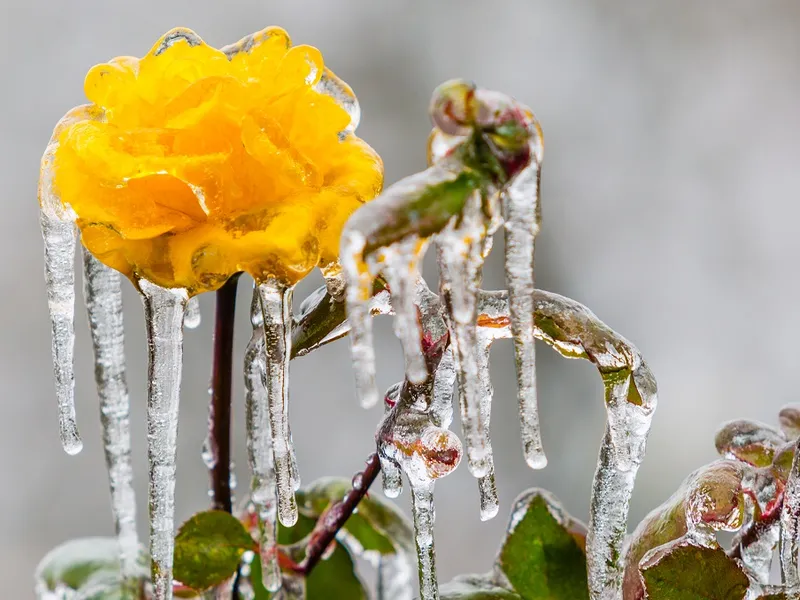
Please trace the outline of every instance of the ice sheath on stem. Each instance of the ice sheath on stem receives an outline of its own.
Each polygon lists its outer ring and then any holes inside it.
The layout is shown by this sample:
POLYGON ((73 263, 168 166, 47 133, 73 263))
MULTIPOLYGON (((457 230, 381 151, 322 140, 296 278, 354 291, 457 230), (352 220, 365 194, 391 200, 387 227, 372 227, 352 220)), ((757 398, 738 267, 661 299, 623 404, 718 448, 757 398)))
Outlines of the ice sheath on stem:
POLYGON ((780 559, 782 583, 788 588, 799 591, 792 598, 800 597, 800 438, 797 439, 791 470, 784 489, 784 498, 780 516, 781 531, 780 536, 780 559))
POLYGON ((183 346, 183 319, 188 297, 186 290, 163 288, 145 280, 138 281, 144 304, 148 346, 148 403, 147 407, 149 478, 150 541, 151 571, 155 600, 172 600, 172 577, 174 542, 174 521, 178 419, 183 346))
POLYGON ((262 582, 267 591, 277 591, 281 584, 281 575, 278 563, 277 540, 277 497, 268 400, 264 382, 264 346, 263 317, 258 290, 255 288, 250 315, 253 333, 245 353, 244 373, 245 377, 247 445, 251 474, 251 497, 255 507, 259 526, 260 559, 262 566, 262 582))
POLYGON ((131 582, 138 574, 137 561, 139 545, 136 527, 136 510, 131 459, 130 400, 126 379, 121 283, 120 274, 101 263, 84 248, 83 253, 84 277, 84 294, 93 345, 95 368, 95 377, 99 399, 105 456, 109 479, 113 519, 118 539, 122 578, 131 582))
POLYGON ((269 279, 258 284, 258 292, 262 308, 265 343, 265 385, 267 396, 278 499, 278 514, 281 523, 288 527, 294 526, 298 518, 298 511, 294 494, 297 477, 294 472, 292 442, 288 423, 289 393, 288 382, 293 322, 292 307, 293 288, 275 279, 269 279))

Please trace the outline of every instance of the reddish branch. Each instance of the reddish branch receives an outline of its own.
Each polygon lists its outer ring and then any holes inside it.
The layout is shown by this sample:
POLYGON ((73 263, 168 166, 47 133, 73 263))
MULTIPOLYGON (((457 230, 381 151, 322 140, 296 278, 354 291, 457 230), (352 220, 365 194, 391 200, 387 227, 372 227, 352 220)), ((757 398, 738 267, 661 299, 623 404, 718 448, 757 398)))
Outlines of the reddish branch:
POLYGON ((232 370, 234 328, 237 286, 239 274, 234 274, 216 293, 215 324, 213 347, 213 357, 211 395, 209 413, 208 450, 211 454, 210 478, 213 495, 212 505, 214 509, 232 512, 232 504, 230 483, 231 445, 232 370))
POLYGON ((325 551, 334 540, 336 535, 346 523, 368 491, 380 471, 380 462, 378 456, 375 452, 366 460, 366 468, 353 478, 353 487, 347 493, 342 500, 330 505, 317 521, 306 548, 306 554, 304 559, 297 567, 297 571, 307 576, 321 559, 325 551))

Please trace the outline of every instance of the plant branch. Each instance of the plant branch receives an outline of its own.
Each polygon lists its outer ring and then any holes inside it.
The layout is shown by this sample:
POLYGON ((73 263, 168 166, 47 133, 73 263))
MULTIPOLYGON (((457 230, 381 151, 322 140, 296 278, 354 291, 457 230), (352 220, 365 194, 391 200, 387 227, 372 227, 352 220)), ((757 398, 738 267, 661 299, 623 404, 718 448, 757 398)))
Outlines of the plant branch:
POLYGON ((353 487, 347 493, 342 500, 329 506, 317 521, 316 525, 310 536, 305 557, 298 567, 298 572, 308 576, 320 560, 328 547, 334 540, 336 535, 345 524, 367 492, 380 471, 380 463, 377 453, 373 453, 366 461, 366 468, 353 478, 353 487))
POLYGON ((212 505, 214 509, 232 512, 232 504, 230 483, 232 382, 232 365, 234 328, 237 286, 239 274, 234 274, 216 293, 215 324, 213 347, 213 357, 211 398, 209 410, 208 450, 211 454, 210 472, 213 497, 212 505))

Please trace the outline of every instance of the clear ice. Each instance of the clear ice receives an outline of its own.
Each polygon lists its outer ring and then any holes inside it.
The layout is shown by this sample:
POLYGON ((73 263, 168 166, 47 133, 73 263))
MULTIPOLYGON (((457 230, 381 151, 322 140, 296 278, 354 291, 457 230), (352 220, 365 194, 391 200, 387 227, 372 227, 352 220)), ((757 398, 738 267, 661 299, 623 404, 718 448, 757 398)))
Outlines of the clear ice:
POLYGON ((281 583, 281 576, 278 563, 277 542, 277 497, 268 400, 264 382, 264 344, 263 315, 257 290, 255 290, 251 307, 251 321, 253 333, 245 353, 246 424, 247 432, 247 445, 251 475, 251 498, 254 504, 258 520, 260 552, 263 585, 268 590, 273 592, 279 590, 281 583))
POLYGON ((377 600, 413 600, 415 596, 412 580, 413 572, 410 558, 400 551, 393 554, 381 555, 378 560, 377 600))
POLYGON ((299 517, 294 493, 298 479, 293 465, 294 453, 288 421, 288 409, 289 395, 288 380, 291 351, 293 317, 292 312, 292 288, 276 280, 268 280, 257 284, 263 315, 265 362, 265 384, 271 433, 278 501, 278 515, 281 523, 288 527, 293 526, 299 517))
POLYGON ((800 438, 797 439, 790 473, 785 485, 783 504, 780 516, 780 561, 782 582, 786 587, 800 590, 800 450, 800 438))
POLYGON ((144 304, 148 344, 148 403, 147 407, 148 435, 150 531, 150 549, 155 600, 171 600, 173 596, 172 585, 172 575, 174 544, 174 520, 179 397, 182 366, 183 322, 188 295, 184 289, 166 289, 144 280, 138 280, 144 304))
POLYGON ((512 337, 514 344, 518 386, 518 398, 524 458, 531 468, 538 469, 544 468, 547 462, 542 443, 538 413, 535 362, 535 347, 533 331, 534 299, 534 258, 535 238, 540 228, 540 209, 539 196, 540 166, 543 154, 542 138, 540 134, 532 137, 530 164, 519 174, 501 197, 502 201, 505 235, 505 261, 506 283, 508 290, 512 337))
MULTIPOLYGON (((568 358, 584 358, 595 364, 604 381, 607 416, 606 432, 602 442, 592 490, 587 548, 590 595, 593 600, 618 599, 622 585, 622 546, 627 528, 628 509, 638 466, 644 458, 646 440, 657 399, 655 379, 636 348, 609 328, 584 306, 575 301, 553 293, 535 290, 534 297, 535 322, 534 335, 568 358)), ((496 337, 511 337, 507 291, 480 292, 478 322, 496 337)))
POLYGON ((194 329, 200 326, 202 320, 200 307, 199 298, 195 296, 190 299, 187 305, 184 317, 184 327, 190 329, 194 329))
POLYGON ((77 236, 77 229, 66 209, 62 208, 52 186, 51 160, 54 149, 52 141, 43 159, 42 178, 40 182, 40 224, 44 240, 45 262, 45 277, 52 331, 52 351, 59 416, 59 429, 62 446, 67 453, 73 455, 81 451, 83 445, 76 423, 74 392, 74 346, 75 342, 74 323, 75 282, 74 265, 77 236))
POLYGON ((136 511, 131 458, 130 401, 126 378, 121 283, 120 274, 101 263, 84 249, 83 254, 84 276, 84 294, 94 351, 95 377, 99 399, 105 456, 109 479, 113 520, 118 539, 122 577, 130 581, 138 572, 139 543, 136 528, 136 511))

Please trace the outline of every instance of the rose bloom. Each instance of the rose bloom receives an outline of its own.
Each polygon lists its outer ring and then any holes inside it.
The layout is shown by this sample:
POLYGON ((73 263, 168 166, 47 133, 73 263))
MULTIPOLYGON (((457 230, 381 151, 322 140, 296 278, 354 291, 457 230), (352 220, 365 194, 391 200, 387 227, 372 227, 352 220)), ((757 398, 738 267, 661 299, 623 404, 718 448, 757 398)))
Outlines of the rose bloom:
POLYGON ((327 273, 336 273, 340 232, 351 212, 380 193, 384 170, 379 156, 353 133, 358 119, 358 105, 351 89, 326 68, 317 48, 292 45, 286 32, 273 26, 220 50, 208 46, 192 31, 178 28, 168 32, 144 58, 119 57, 89 70, 84 89, 91 104, 74 109, 64 117, 54 133, 55 150, 43 161, 63 206, 73 212, 85 246, 96 258, 135 281, 142 277, 160 286, 186 288, 191 295, 219 288, 233 273, 244 271, 259 281, 274 278, 290 286, 318 265, 327 273))

